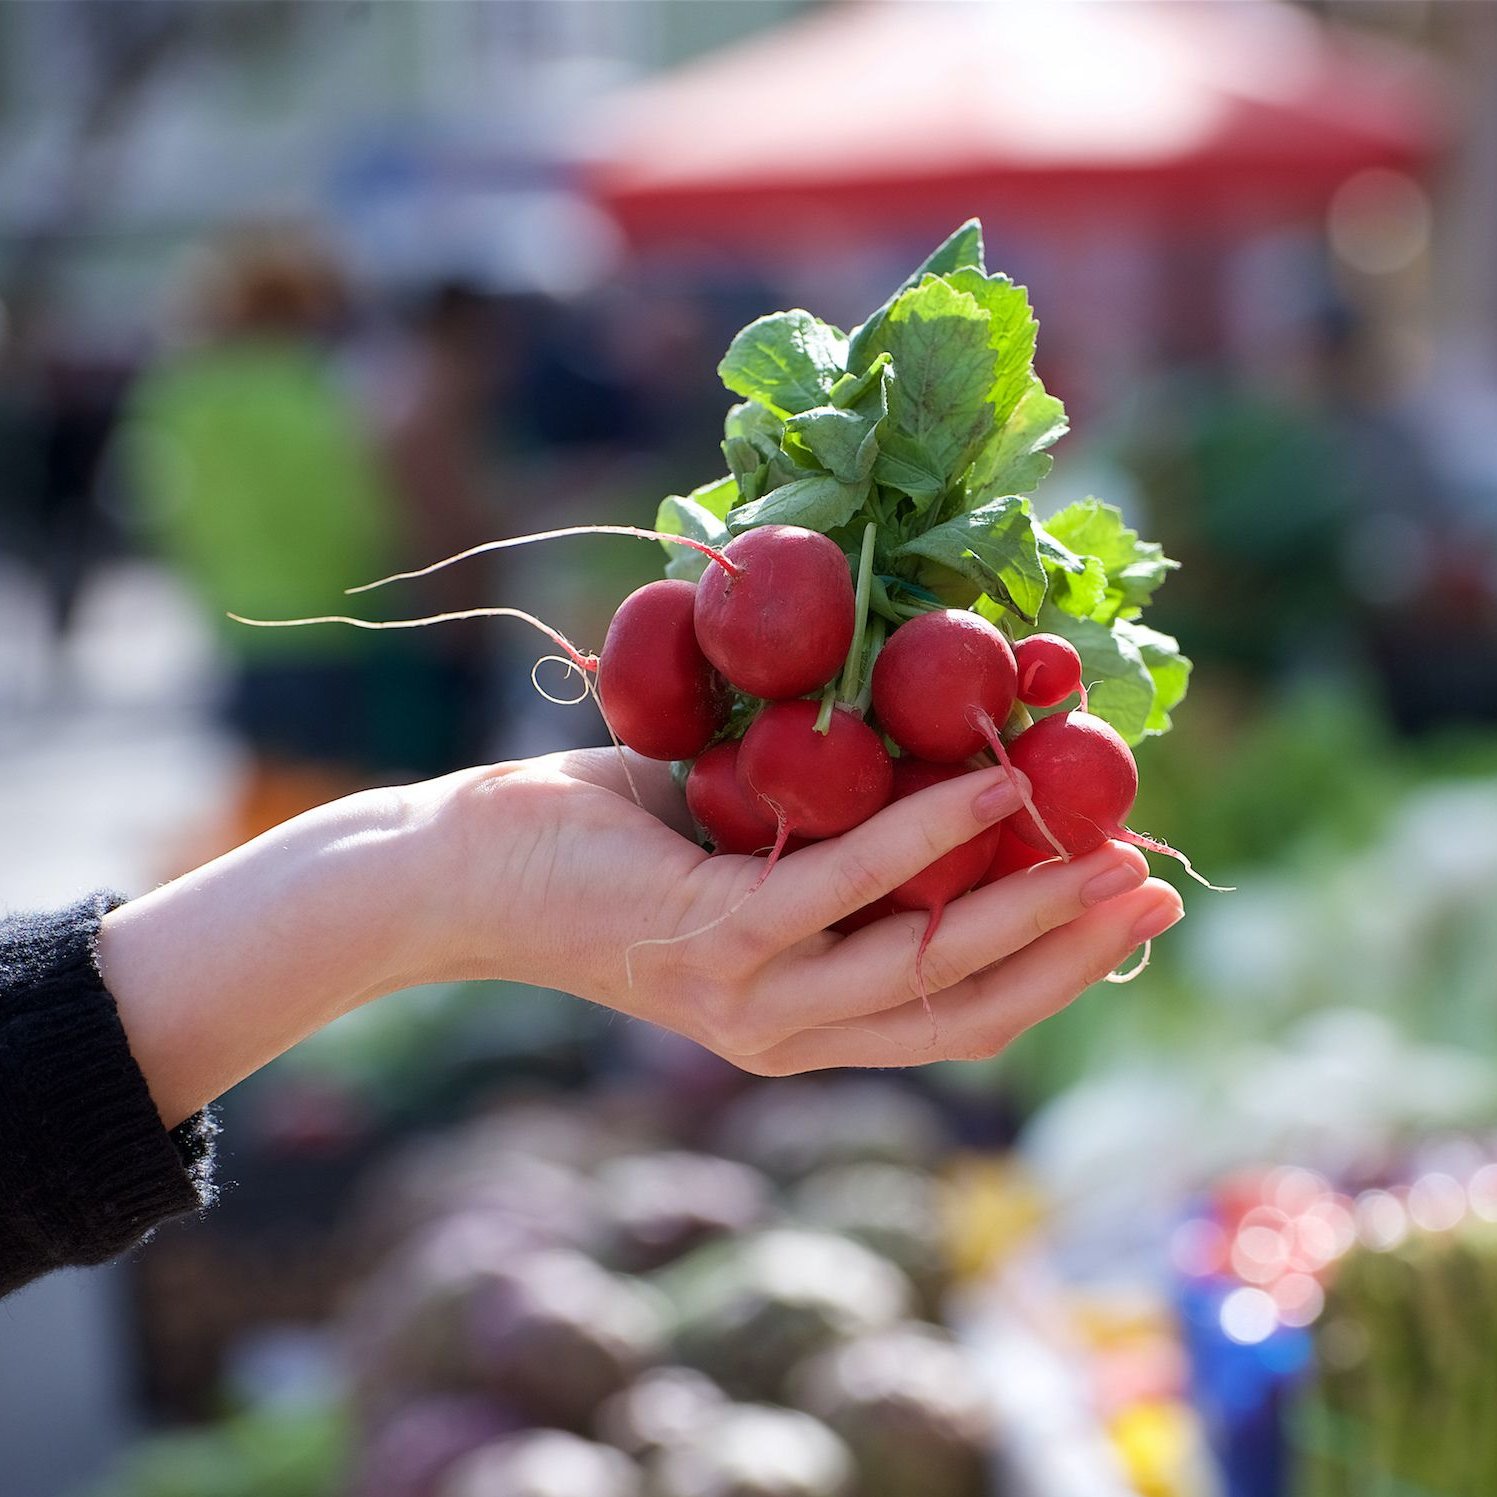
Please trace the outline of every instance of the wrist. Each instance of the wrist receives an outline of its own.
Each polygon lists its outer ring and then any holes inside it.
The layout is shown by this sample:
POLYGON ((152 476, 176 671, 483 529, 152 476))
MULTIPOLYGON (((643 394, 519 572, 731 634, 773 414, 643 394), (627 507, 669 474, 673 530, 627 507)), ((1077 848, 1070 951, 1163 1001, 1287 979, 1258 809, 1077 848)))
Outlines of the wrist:
POLYGON ((317 808, 112 912, 101 925, 97 948, 99 969, 116 1002, 133 1051, 165 1122, 171 1126, 315 1030, 368 999, 425 979, 423 940, 436 894, 421 875, 424 809, 408 792, 369 791, 317 808))
POLYGON ((408 966, 413 973, 401 984, 489 979, 531 981, 524 956, 522 891, 545 874, 538 868, 535 853, 545 842, 546 804, 560 788, 538 760, 485 766, 411 786, 400 792, 405 836, 400 877, 405 890, 408 966))

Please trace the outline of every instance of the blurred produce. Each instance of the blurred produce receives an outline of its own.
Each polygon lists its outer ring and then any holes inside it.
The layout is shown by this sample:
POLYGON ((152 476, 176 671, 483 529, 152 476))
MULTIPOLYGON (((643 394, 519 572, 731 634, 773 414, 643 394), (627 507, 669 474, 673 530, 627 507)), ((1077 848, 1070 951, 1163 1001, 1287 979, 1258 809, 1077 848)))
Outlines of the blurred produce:
POLYGON ((642 1486, 637 1466, 620 1452, 557 1430, 541 1429, 518 1434, 472 1451, 450 1468, 435 1497, 640 1497, 642 1486))
POLYGON ((798 1404, 821 1419, 849 1444, 861 1473, 860 1497, 981 1497, 990 1490, 988 1473, 995 1433, 992 1409, 966 1355, 934 1327, 908 1324, 836 1346, 802 1365, 795 1374, 792 1395, 798 1404))
POLYGON ((618 1268, 630 1272, 645 1272, 675 1259, 707 1238, 745 1231, 763 1221, 770 1207, 770 1183, 756 1170, 733 1161, 684 1151, 622 1157, 603 1164, 595 1180, 607 1220, 605 1256, 618 1268))
MULTIPOLYGON (((504 1103, 463 1128, 412 1143, 372 1187, 355 1228, 381 1243, 377 1264, 342 1317, 361 1435, 355 1497, 458 1497, 511 1492, 507 1435, 534 1424, 603 1440, 640 1464, 649 1497, 894 1497, 888 1471, 921 1471, 919 1493, 959 1497, 988 1490, 979 1478, 994 1437, 974 1363, 949 1333, 907 1319, 918 1304, 937 1316, 947 1281, 941 1180, 941 1114, 898 1081, 868 1079, 755 1083, 703 1125, 671 1121, 663 1103, 607 1090, 572 1108, 539 1099, 504 1103), (779 1189, 752 1164, 668 1146, 705 1133, 735 1140, 793 1182, 779 1189), (646 1280, 615 1273, 601 1264, 650 1272, 646 1280), (899 1431, 900 1465, 886 1441, 899 1431)), ((573 1445, 550 1445, 558 1471, 573 1445)))
POLYGON ((596 1432, 609 1444, 640 1460, 689 1437, 728 1403, 726 1395, 706 1376, 689 1368, 660 1367, 644 1374, 626 1389, 607 1400, 600 1408, 595 1422, 596 1432))
POLYGON ((907 1279, 893 1265, 855 1242, 834 1235, 782 1229, 708 1246, 677 1265, 664 1283, 677 1308, 675 1343, 685 1361, 704 1370, 735 1396, 772 1400, 782 1398, 787 1376, 799 1361, 847 1337, 890 1326, 912 1310, 914 1295, 907 1279))
POLYGON ((788 1409, 749 1405, 730 1405, 710 1416, 690 1437, 664 1450, 651 1465, 651 1497, 851 1497, 854 1468, 843 1443, 824 1425, 806 1415, 788 1409))
POLYGON ((436 1395, 403 1405, 384 1425, 373 1427, 350 1485, 350 1497, 435 1497, 442 1475, 462 1456, 520 1428, 517 1418, 483 1395, 436 1395))
POLYGON ((945 1233, 945 1192, 936 1177, 924 1171, 874 1162, 827 1167, 804 1178, 787 1196, 791 1211, 806 1225, 842 1234, 873 1249, 901 1268, 915 1286, 923 1312, 935 1315, 950 1280, 950 1262, 945 1233))
POLYGON ((534 1422, 581 1430, 587 1427, 597 1406, 657 1355, 662 1326, 660 1308, 653 1296, 568 1248, 516 1250, 502 1228, 478 1218, 480 1232, 467 1237, 450 1255, 413 1260, 403 1281, 372 1291, 384 1311, 384 1324, 367 1338, 361 1352, 374 1372, 364 1380, 364 1394, 376 1409, 404 1391, 480 1390, 534 1422))
POLYGON ((749 1089, 741 1100, 725 1109, 715 1128, 715 1141, 721 1153, 749 1162, 780 1181, 794 1180, 823 1167, 858 1161, 927 1166, 939 1159, 952 1140, 939 1109, 905 1087, 846 1075, 833 1078, 779 1080, 749 1089))

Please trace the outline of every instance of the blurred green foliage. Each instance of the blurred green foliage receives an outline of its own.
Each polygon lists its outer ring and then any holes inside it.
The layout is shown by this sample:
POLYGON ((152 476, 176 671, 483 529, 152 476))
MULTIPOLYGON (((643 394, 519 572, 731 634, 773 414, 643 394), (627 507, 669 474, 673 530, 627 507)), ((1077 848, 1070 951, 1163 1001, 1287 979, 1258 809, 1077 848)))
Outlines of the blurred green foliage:
POLYGON ((331 1406, 297 1404, 293 1406, 270 1406, 238 1413, 208 1427, 159 1435, 134 1444, 113 1473, 86 1492, 85 1497, 334 1497, 343 1490, 349 1458, 349 1437, 344 1413, 331 1406))

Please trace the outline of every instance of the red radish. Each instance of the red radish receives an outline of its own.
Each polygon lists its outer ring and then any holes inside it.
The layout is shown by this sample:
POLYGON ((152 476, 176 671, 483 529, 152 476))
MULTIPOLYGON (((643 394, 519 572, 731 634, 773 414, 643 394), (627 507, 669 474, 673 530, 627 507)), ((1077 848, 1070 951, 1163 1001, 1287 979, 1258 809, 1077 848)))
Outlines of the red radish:
POLYGON ((902 749, 920 759, 940 763, 958 763, 979 751, 987 740, 975 721, 976 712, 984 712, 1001 726, 1013 707, 1018 674, 1012 649, 1002 633, 981 616, 966 610, 943 610, 922 614, 897 627, 877 658, 872 675, 872 701, 875 714, 885 731, 902 749))
MULTIPOLYGON (((1013 648, 1018 671, 1017 697, 1027 705, 1043 708, 1054 707, 1071 695, 1082 692, 1082 667, 1079 654, 1068 640, 1054 634, 1036 634, 1019 641, 1013 648)), ((1085 710, 1084 695, 1081 707, 1085 710)))
POLYGON ((1007 823, 1015 836, 1037 850, 1068 858, 1093 851, 1111 838, 1175 858, 1192 879, 1218 892, 1231 892, 1202 878, 1184 854, 1158 839, 1132 831, 1123 824, 1137 794, 1137 767, 1127 744, 1108 723, 1082 710, 1070 710, 1045 717, 1020 733, 1006 750, 992 719, 981 719, 992 750, 1007 768, 1021 771, 1030 785, 1023 809, 1012 814, 1007 823))
MULTIPOLYGON (((892 891, 891 899, 899 909, 925 909, 932 912, 932 929, 946 903, 975 887, 994 860, 1003 823, 999 822, 942 856, 919 873, 892 891)), ((902 758, 894 763, 892 799, 896 800, 970 771, 963 766, 930 763, 910 758, 902 758)))
POLYGON ((855 632, 855 596, 848 560, 836 543, 820 533, 789 525, 767 525, 747 531, 726 546, 723 553, 740 571, 734 578, 716 560, 706 567, 696 591, 695 628, 703 653, 735 688, 768 701, 794 698, 824 686, 842 668, 855 632))
POLYGON ((1032 847, 1017 836, 1006 819, 999 826, 999 835, 995 853, 987 870, 979 881, 979 886, 985 886, 1011 874, 1052 859, 1057 855, 1048 845, 1042 850, 1032 847))
MULTIPOLYGON (((715 744, 697 758, 685 780, 685 797, 689 811, 719 853, 752 854, 769 851, 777 839, 777 823, 772 811, 745 790, 736 773, 741 743, 738 739, 715 744)), ((803 839, 790 836, 783 851, 789 853, 804 844, 803 839)))
MULTIPOLYGON (((898 910, 924 909, 930 913, 916 953, 916 975, 922 1001, 930 1011, 923 970, 924 955, 938 929, 947 903, 974 888, 992 861, 1002 823, 998 823, 945 854, 891 892, 890 900, 898 910)), ((894 767, 893 799, 898 799, 971 771, 962 766, 929 763, 904 757, 894 767)))
POLYGON ((862 823, 888 803, 892 787, 892 763, 878 735, 849 708, 834 709, 826 733, 815 732, 819 706, 817 701, 773 702, 761 710, 743 738, 737 773, 747 791, 773 807, 780 828, 813 840, 835 836, 862 823))
POLYGON ((610 729, 623 743, 646 757, 664 760, 692 758, 699 754, 726 722, 730 703, 723 685, 697 643, 693 620, 695 586, 682 579, 663 579, 638 588, 621 603, 610 624, 598 662, 596 681, 601 707, 610 729))
MULTIPOLYGON (((1041 719, 1018 735, 1007 748, 1012 766, 1028 777, 1035 812, 1069 854, 1082 856, 1112 838, 1125 836, 1124 823, 1137 795, 1138 781, 1135 761, 1125 741, 1107 722, 1086 712, 1066 711, 1041 719)), ((1052 856, 1053 845, 1026 809, 1008 818, 1013 832, 1023 842, 1052 856)))

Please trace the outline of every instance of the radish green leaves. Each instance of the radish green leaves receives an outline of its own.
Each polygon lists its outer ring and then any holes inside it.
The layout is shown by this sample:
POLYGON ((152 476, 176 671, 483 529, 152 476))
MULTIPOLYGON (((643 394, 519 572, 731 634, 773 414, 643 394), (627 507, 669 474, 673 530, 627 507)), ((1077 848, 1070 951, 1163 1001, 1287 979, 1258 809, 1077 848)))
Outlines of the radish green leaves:
MULTIPOLYGON (((871 522, 876 526, 874 607, 891 622, 939 605, 971 607, 1018 637, 1040 630, 1065 636, 1081 653, 1092 708, 1131 743, 1169 728, 1171 711, 1184 695, 1190 667, 1173 639, 1139 623, 1139 614, 1176 564, 1125 524, 1119 511, 1092 498, 1069 504, 1042 521, 1028 498, 1052 466, 1049 449, 1068 430, 1065 410, 1033 371, 1037 326, 1025 288, 985 269, 981 225, 974 219, 961 226, 850 336, 801 309, 760 317, 735 336, 719 368, 724 384, 742 399, 726 416, 723 450, 730 476, 661 505, 656 528, 715 544, 765 524, 794 524, 829 534, 845 546, 871 522)), ((704 564, 701 555, 672 545, 670 575, 696 577, 704 564)))

